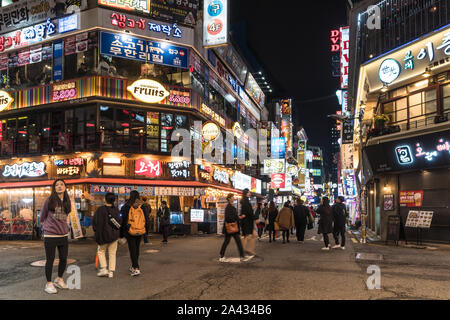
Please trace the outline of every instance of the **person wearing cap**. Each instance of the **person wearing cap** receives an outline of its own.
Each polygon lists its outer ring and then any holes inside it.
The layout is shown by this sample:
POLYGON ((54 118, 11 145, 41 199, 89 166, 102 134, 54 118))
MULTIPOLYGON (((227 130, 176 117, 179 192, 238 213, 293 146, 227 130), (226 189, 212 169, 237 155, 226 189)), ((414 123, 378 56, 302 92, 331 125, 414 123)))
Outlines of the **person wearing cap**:
POLYGON ((333 220, 334 224, 333 230, 333 234, 335 241, 335 246, 332 248, 340 248, 345 251, 345 240, 346 224, 348 217, 348 213, 345 204, 344 205, 345 199, 342 195, 336 198, 335 203, 332 207, 333 220), (339 245, 339 235, 341 235, 341 242, 339 245))
POLYGON ((255 217, 252 206, 249 199, 251 195, 249 189, 243 189, 243 195, 241 201, 241 212, 240 217, 242 222, 241 227, 242 225, 242 232, 244 237, 243 242, 244 251, 247 255, 247 256, 251 257, 255 256, 255 251, 254 253, 256 243, 257 233, 255 229, 255 221, 259 217, 255 217))
POLYGON ((226 249, 231 239, 234 238, 240 255, 241 261, 245 261, 246 259, 244 255, 244 251, 240 237, 239 222, 240 218, 237 213, 237 209, 233 205, 233 201, 234 195, 230 193, 226 198, 228 203, 225 212, 225 216, 223 228, 222 232, 225 236, 223 244, 220 251, 220 257, 219 262, 226 262, 225 253, 226 249), (226 223, 233 223, 238 222, 238 232, 231 234, 227 232, 226 223))

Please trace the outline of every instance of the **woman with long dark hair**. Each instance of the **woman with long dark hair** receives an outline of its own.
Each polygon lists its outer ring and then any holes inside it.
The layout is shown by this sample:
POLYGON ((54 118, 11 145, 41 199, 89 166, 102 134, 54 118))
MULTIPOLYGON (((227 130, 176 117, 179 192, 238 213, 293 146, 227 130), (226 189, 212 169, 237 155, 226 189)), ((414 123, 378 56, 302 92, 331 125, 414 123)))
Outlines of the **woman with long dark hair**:
POLYGON ((255 227, 255 220, 258 218, 254 216, 253 209, 250 202, 249 198, 251 195, 249 189, 243 189, 243 195, 241 201, 241 212, 240 216, 242 220, 241 219, 242 232, 244 237, 243 241, 243 245, 244 251, 247 255, 251 257, 255 256, 255 246, 257 235, 255 227))
POLYGON ((322 250, 329 250, 329 242, 328 233, 333 233, 333 229, 332 222, 333 222, 332 211, 330 205, 329 198, 327 197, 323 197, 322 202, 322 204, 318 207, 317 212, 320 216, 318 231, 318 234, 323 234, 323 236, 325 247, 322 248, 322 250))
POLYGON ((57 294, 55 286, 60 289, 66 289, 68 288, 62 277, 65 271, 67 263, 69 227, 67 222, 69 214, 71 210, 71 203, 67 191, 65 181, 58 179, 53 183, 51 196, 44 202, 40 219, 43 230, 44 238, 44 244, 46 255, 46 259, 45 272, 47 281, 44 291, 50 294, 57 294), (51 280, 56 250, 58 248, 59 261, 58 272, 58 276, 52 284, 51 280))
POLYGON ((147 217, 141 207, 142 203, 138 191, 134 190, 130 192, 130 197, 121 209, 122 226, 121 227, 121 238, 125 237, 127 239, 132 265, 130 269, 131 276, 137 276, 141 274, 139 264, 139 254, 141 241, 142 237, 148 229, 149 221, 149 217, 147 217))

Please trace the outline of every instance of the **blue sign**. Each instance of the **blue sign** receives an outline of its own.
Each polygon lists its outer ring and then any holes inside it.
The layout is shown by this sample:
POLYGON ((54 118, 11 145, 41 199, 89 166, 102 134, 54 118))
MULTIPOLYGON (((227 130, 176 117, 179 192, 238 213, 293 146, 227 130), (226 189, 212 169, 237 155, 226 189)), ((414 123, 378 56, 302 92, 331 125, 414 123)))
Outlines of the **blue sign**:
POLYGON ((285 139, 284 137, 280 137, 278 138, 272 138, 271 141, 271 158, 276 159, 284 159, 285 157, 285 139))
POLYGON ((70 16, 64 17, 59 19, 58 24, 58 31, 60 34, 63 33, 72 31, 78 29, 78 15, 75 14, 70 16))
POLYGON ((209 15, 214 17, 219 15, 221 14, 223 10, 223 6, 222 2, 218 0, 215 0, 211 2, 208 7, 208 13, 209 15))
POLYGON ((404 165, 412 164, 414 162, 411 150, 409 146, 400 146, 396 148, 396 154, 399 164, 404 165))
POLYGON ((53 81, 61 81, 63 78, 62 69, 63 71, 63 40, 56 40, 53 45, 53 75, 53 81))
POLYGON ((144 62, 164 65, 186 69, 188 69, 188 49, 184 47, 176 46, 164 42, 156 41, 149 41, 122 34, 116 34, 105 32, 101 32, 101 54, 140 61, 144 62))

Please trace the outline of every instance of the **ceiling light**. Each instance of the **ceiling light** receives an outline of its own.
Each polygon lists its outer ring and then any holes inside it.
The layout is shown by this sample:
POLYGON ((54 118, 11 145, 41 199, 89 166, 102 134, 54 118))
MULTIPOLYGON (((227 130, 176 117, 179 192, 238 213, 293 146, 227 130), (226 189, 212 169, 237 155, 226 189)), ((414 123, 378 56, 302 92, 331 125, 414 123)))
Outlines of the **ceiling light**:
POLYGON ((426 78, 427 78, 431 76, 431 72, 429 68, 426 68, 424 73, 421 75, 426 78))

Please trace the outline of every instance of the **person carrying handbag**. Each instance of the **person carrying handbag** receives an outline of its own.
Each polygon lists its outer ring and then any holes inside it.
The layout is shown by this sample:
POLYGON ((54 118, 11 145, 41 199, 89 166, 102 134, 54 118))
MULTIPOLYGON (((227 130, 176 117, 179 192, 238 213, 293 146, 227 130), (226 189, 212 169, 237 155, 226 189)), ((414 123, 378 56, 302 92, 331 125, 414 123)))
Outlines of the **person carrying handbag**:
POLYGON ((244 257, 244 252, 240 236, 239 220, 240 218, 237 213, 237 209, 233 205, 233 201, 234 195, 230 193, 227 197, 228 204, 225 210, 225 218, 222 232, 225 236, 223 244, 220 251, 220 257, 219 262, 226 262, 225 253, 226 249, 231 239, 234 238, 240 254, 241 261, 249 260, 244 257))

